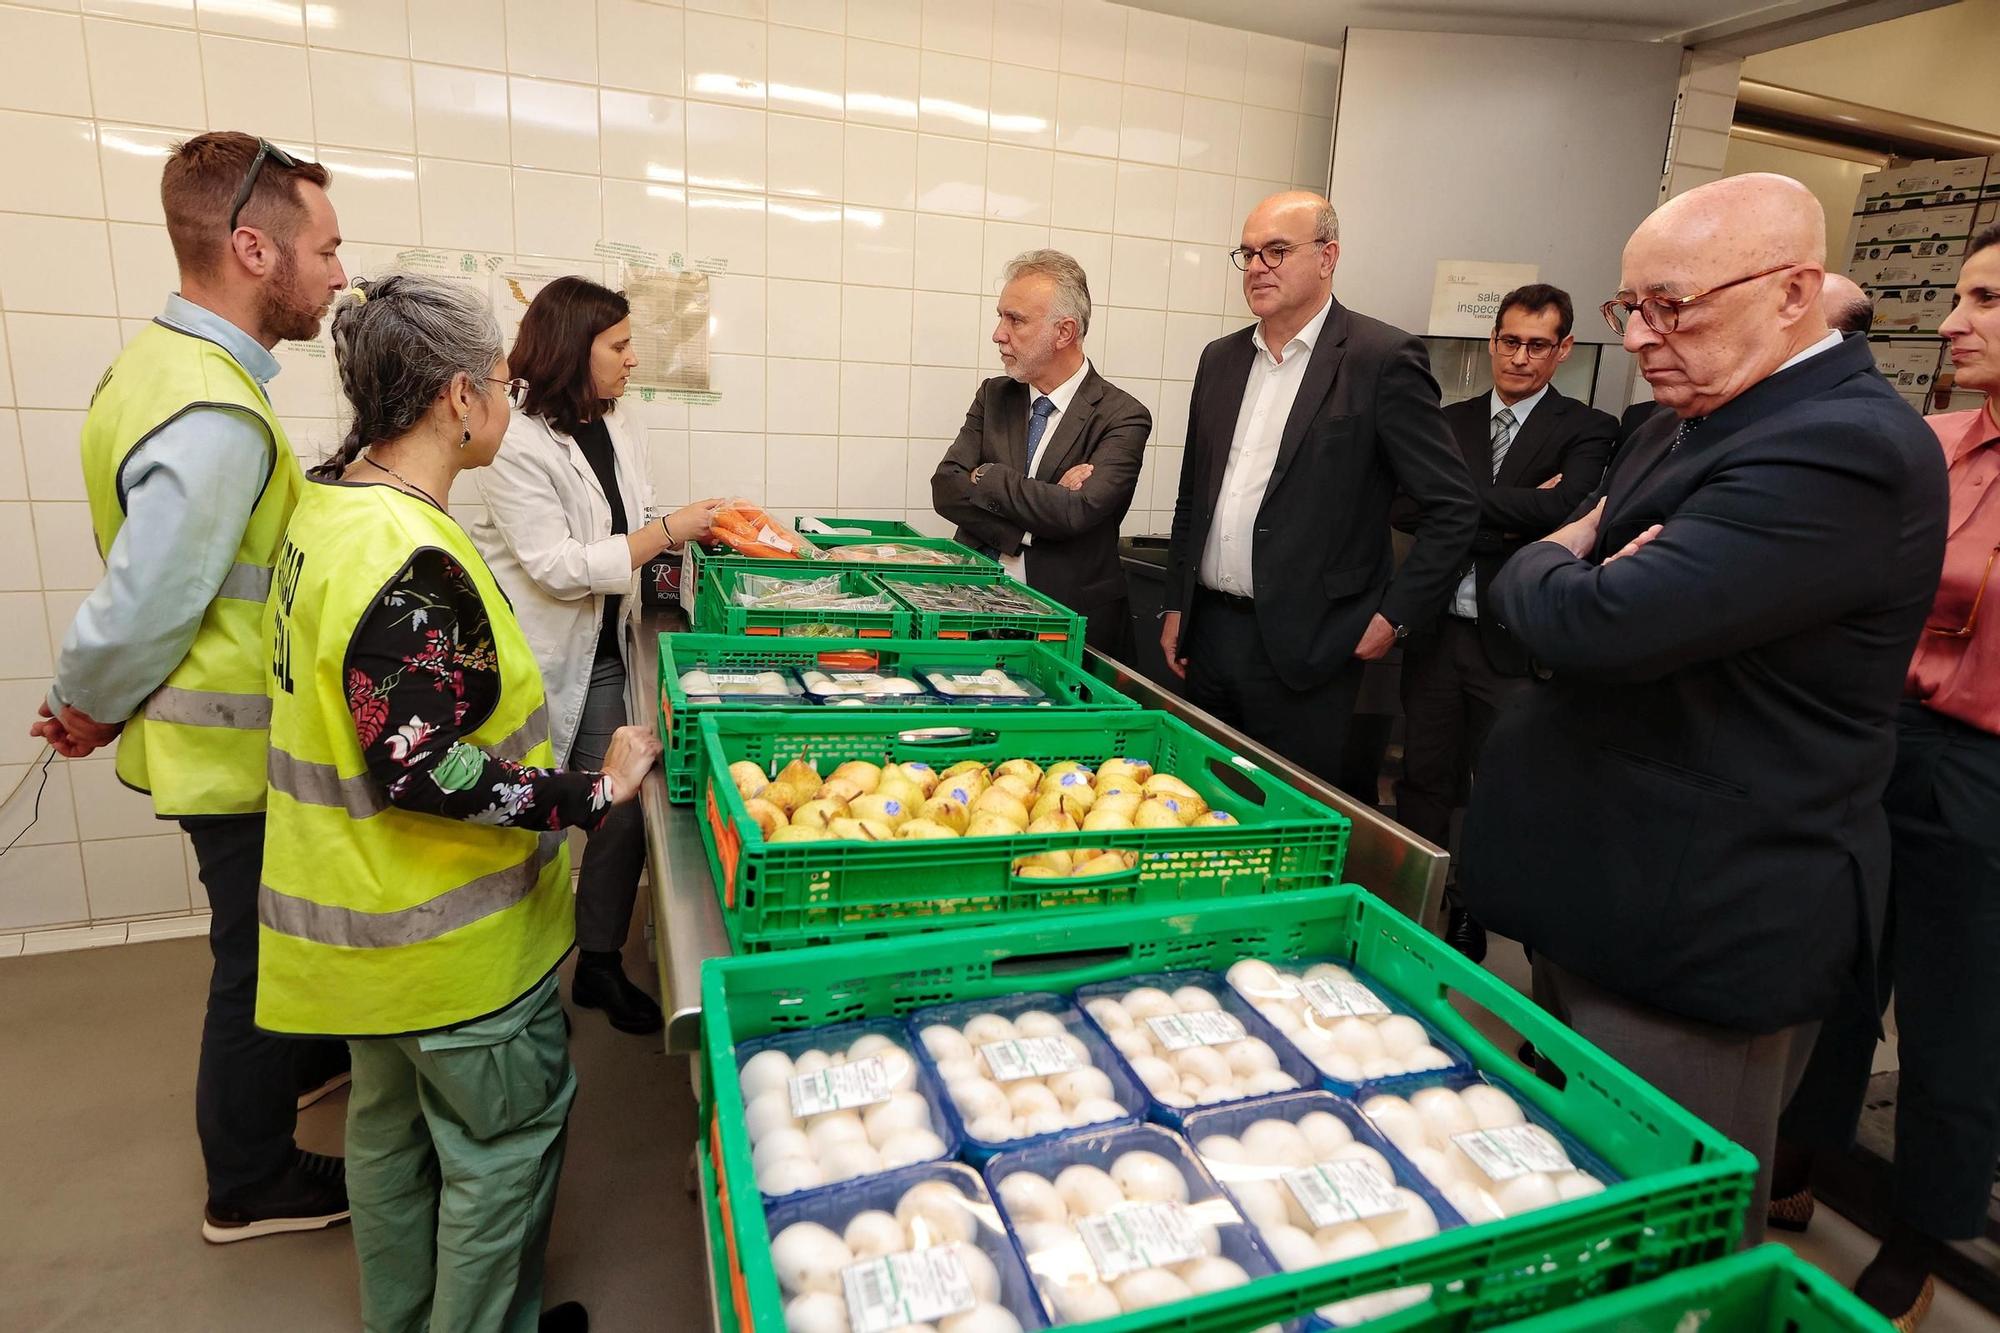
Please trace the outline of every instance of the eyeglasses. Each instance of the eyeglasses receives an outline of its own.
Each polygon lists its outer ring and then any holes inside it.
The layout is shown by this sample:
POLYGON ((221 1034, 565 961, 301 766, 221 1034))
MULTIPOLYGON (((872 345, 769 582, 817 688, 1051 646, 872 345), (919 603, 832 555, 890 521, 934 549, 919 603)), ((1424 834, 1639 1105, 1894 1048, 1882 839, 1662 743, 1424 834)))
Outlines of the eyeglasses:
POLYGON ((1493 342, 1509 359, 1524 350, 1531 360, 1541 360, 1549 357, 1559 344, 1543 339, 1524 340, 1514 335, 1496 335, 1493 342))
POLYGON ((1293 251, 1313 248, 1330 242, 1314 240, 1300 243, 1274 243, 1260 248, 1240 246, 1229 252, 1231 260, 1239 270, 1247 271, 1252 260, 1261 258, 1268 269, 1275 270, 1281 266, 1286 256, 1293 251))
POLYGON ((265 161, 268 159, 287 169, 297 169, 306 163, 265 140, 260 139, 258 151, 235 195, 229 216, 228 230, 232 233, 237 229, 241 212, 251 198, 265 161))
POLYGON ((524 402, 530 387, 528 381, 522 378, 515 378, 504 380, 489 376, 484 378, 489 382, 505 386, 509 401, 515 407, 520 407, 524 402))
POLYGON ((1968 638, 1972 635, 1980 607, 1994 568, 1996 558, 2000 558, 2000 546, 1996 546, 1989 554, 1981 580, 1967 615, 1964 625, 1956 628, 1925 624, 1924 632, 1950 638, 1968 638))
POLYGON ((1799 266, 1796 262, 1774 266, 1684 297, 1648 297, 1635 301, 1623 292, 1599 308, 1611 328, 1621 336, 1625 335, 1632 314, 1637 313, 1654 332, 1663 336, 1676 331, 1681 311, 1730 288, 1799 266))

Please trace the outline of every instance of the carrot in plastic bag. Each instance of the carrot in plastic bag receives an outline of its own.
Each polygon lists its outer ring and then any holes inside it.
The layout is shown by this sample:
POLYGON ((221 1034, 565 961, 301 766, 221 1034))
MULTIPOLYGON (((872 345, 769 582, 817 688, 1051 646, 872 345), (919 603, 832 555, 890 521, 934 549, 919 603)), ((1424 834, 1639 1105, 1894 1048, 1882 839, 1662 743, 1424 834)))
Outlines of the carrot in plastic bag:
POLYGON ((790 528, 779 523, 751 500, 738 499, 718 508, 713 515, 711 536, 740 554, 763 558, 822 559, 823 552, 790 528))

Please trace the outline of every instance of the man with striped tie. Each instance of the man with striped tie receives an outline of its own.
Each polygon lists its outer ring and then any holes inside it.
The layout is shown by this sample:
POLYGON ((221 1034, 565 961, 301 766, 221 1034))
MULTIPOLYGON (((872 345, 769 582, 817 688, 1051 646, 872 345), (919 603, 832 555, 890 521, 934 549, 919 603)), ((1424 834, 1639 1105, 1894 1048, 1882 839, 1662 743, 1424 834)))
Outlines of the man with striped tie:
POLYGON ((1133 657, 1128 593, 1118 553, 1119 524, 1132 504, 1152 423, 1146 406, 1096 373, 1083 350, 1092 310, 1086 275, 1076 260, 1056 250, 1024 252, 1006 266, 993 337, 1006 373, 981 383, 963 426, 931 478, 935 510, 958 524, 957 539, 997 555, 1010 574, 1085 616, 1089 645, 1126 663, 1133 657))
MULTIPOLYGON (((1406 827, 1441 846, 1450 848, 1453 813, 1466 799, 1477 756, 1500 711, 1526 687, 1532 665, 1528 652, 1498 623, 1486 598, 1490 583, 1513 552, 1561 524, 1595 490, 1613 446, 1616 423, 1609 415, 1562 394, 1550 381, 1573 350, 1573 305, 1567 291, 1537 282, 1504 296, 1489 341, 1493 386, 1490 392, 1449 406, 1442 413, 1468 465, 1480 506, 1479 533, 1445 614, 1407 636, 1400 677, 1406 729, 1403 775, 1397 786, 1397 817, 1406 827)), ((1448 887, 1446 938, 1476 962, 1485 955, 1485 932, 1459 904, 1455 885, 1448 887)), ((1414 505, 1398 505, 1398 526, 1413 526, 1414 505)))

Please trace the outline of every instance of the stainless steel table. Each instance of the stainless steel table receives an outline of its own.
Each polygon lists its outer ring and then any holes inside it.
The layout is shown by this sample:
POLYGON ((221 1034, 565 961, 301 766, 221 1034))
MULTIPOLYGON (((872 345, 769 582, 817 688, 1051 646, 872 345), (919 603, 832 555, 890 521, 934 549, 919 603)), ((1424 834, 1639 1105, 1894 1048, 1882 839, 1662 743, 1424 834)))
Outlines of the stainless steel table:
MULTIPOLYGON (((667 1053, 694 1055, 700 1047, 701 962, 731 953, 692 806, 670 805, 663 774, 655 770, 642 788, 641 803, 648 836, 655 952, 666 1024, 667 1053)), ((1446 853, 1341 791, 1322 782, 1122 664, 1092 652, 1091 669, 1140 703, 1172 714, 1256 762, 1291 785, 1348 816, 1353 824, 1345 875, 1420 922, 1431 923, 1441 897, 1448 859, 1446 853)), ((684 618, 677 611, 649 610, 634 620, 628 660, 628 705, 633 721, 651 724, 658 711, 658 634, 686 628, 684 618)))

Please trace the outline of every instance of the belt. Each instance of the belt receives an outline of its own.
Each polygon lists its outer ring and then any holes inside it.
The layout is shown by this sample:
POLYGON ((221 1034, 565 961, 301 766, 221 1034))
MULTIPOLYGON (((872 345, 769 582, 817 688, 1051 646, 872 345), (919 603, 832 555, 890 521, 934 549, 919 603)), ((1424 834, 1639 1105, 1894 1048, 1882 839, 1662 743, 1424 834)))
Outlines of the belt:
POLYGON ((1243 613, 1253 613, 1255 609, 1255 599, 1226 593, 1197 584, 1196 592, 1199 597, 1243 613))

